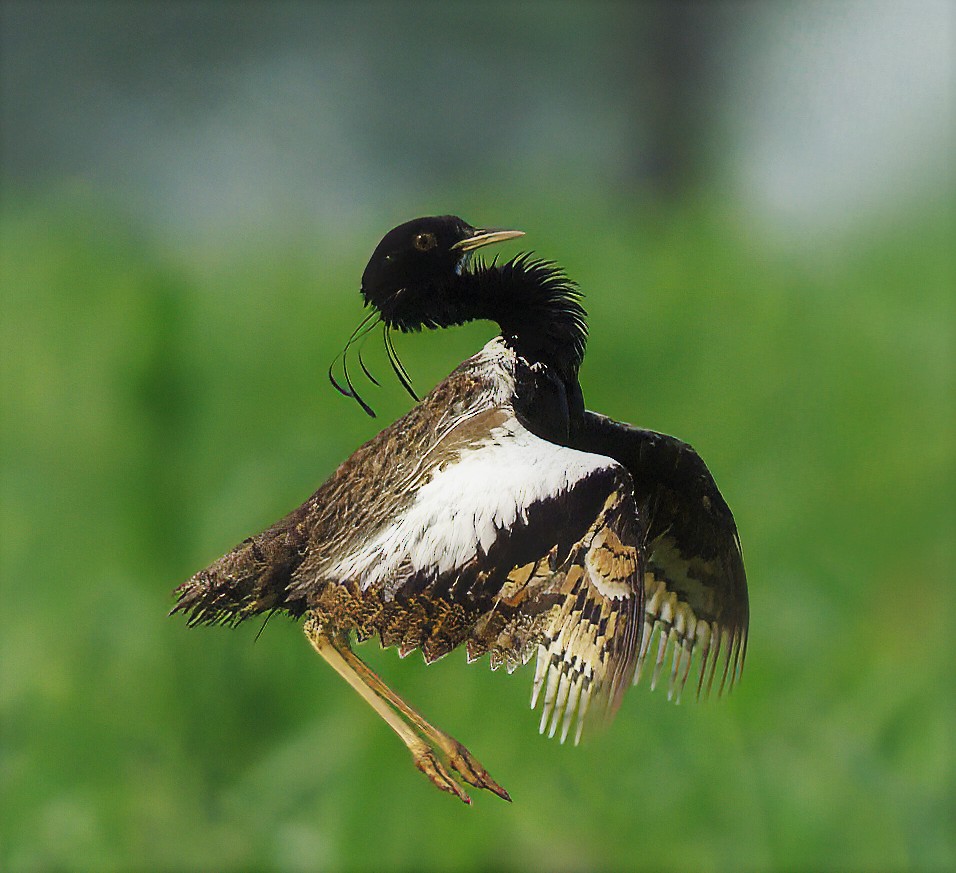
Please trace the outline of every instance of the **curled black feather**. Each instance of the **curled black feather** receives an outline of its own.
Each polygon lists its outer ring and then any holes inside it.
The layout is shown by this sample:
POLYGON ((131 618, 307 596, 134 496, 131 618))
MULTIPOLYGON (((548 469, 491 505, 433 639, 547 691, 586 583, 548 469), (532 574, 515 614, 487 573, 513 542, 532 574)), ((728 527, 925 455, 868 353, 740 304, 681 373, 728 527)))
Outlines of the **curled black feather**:
POLYGON ((416 402, 420 400, 413 387, 407 371, 398 356, 391 338, 389 325, 385 324, 383 331, 383 335, 387 356, 392 367, 401 384, 409 394, 416 402))
POLYGON ((379 384, 368 370, 361 355, 361 343, 374 328, 381 316, 376 310, 367 315, 353 332, 343 348, 330 365, 328 375, 331 383, 336 390, 344 396, 354 399, 367 414, 372 418, 376 417, 373 409, 358 393, 352 381, 348 366, 348 352, 354 343, 359 342, 359 350, 358 355, 360 366, 365 374, 375 385, 379 384), (340 359, 342 363, 342 369, 345 385, 343 386, 335 377, 334 373, 335 365, 340 359))

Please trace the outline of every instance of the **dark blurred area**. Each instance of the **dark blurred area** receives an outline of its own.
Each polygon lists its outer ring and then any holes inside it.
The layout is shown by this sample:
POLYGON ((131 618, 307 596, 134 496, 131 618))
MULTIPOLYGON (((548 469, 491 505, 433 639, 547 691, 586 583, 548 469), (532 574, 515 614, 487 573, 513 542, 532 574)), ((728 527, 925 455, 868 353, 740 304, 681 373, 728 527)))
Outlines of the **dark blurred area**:
MULTIPOLYGON (((3 2, 0 6, 0 638, 0 870, 788 870, 947 870, 956 868, 956 699, 953 688, 956 533, 956 310, 952 176, 954 6, 946 0, 773 3, 3 2), (416 215, 444 213, 528 231, 521 243, 564 266, 585 292, 592 334, 581 382, 590 408, 689 440, 708 462, 738 519, 750 581, 752 619, 746 673, 731 698, 699 705, 634 688, 608 732, 574 750, 541 739, 527 707, 531 674, 499 675, 454 655, 428 667, 367 642, 359 652, 402 693, 474 751, 515 799, 479 798, 468 811, 425 783, 393 736, 311 651, 294 622, 195 630, 168 616, 174 585, 301 502, 355 448, 409 408, 382 349, 366 345, 376 422, 330 388, 326 370, 362 316, 357 284, 369 254, 385 230, 416 215)), ((396 341, 419 391, 429 388, 492 335, 486 323, 396 341)))
POLYGON ((758 3, 359 3, 7 3, 3 7, 2 96, 2 180, 14 192, 66 179, 119 201, 167 236, 224 240, 244 225, 271 237, 301 220, 361 222, 414 195, 425 199, 475 180, 522 197, 545 186, 555 199, 579 190, 624 207, 685 196, 701 187, 744 204, 759 218, 849 223, 886 201, 928 194, 947 164, 952 12, 947 3, 762 4, 758 3))
MULTIPOLYGON (((238 114, 278 118, 292 100, 298 103, 279 129, 218 131, 303 161, 323 149, 322 135, 332 126, 357 155, 417 182, 443 186, 467 170, 485 172, 527 158, 530 145, 549 130, 562 131, 562 150, 584 161, 585 173, 610 163, 606 184, 633 192, 646 185, 678 193, 697 180, 707 156, 708 109, 726 88, 727 41, 742 27, 749 31, 764 18, 755 7, 729 25, 726 14, 711 4, 513 4, 475 8, 464 4, 250 4, 186 3, 98 4, 9 4, 6 16, 4 173, 10 182, 77 174, 99 181, 118 164, 147 163, 152 137, 169 138, 218 116, 227 124, 239 122, 238 114), (258 87, 262 91, 242 107, 234 105, 243 91, 258 87)), ((305 164, 301 171, 328 172, 320 163, 305 164)), ((189 149, 178 137, 175 148, 189 149)))

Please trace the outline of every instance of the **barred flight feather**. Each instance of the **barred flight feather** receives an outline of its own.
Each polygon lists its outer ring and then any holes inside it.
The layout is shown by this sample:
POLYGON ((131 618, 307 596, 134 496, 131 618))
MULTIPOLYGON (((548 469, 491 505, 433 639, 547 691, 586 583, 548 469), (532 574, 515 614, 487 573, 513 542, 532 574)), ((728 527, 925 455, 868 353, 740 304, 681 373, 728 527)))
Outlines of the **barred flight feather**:
POLYGON ((574 554, 563 585, 564 599, 552 612, 538 652, 531 705, 534 709, 544 691, 539 731, 553 738, 560 728, 560 742, 565 741, 573 724, 575 745, 580 741, 592 699, 600 700, 604 705, 602 713, 607 721, 615 714, 634 667, 643 609, 643 589, 640 584, 638 551, 630 542, 630 527, 636 517, 630 493, 615 491, 607 498, 603 510, 574 554))
POLYGON ((680 700, 696 654, 698 665, 697 698, 704 698, 710 695, 722 649, 723 659, 718 695, 727 687, 728 692, 741 677, 746 650, 747 626, 725 626, 716 621, 706 621, 698 618, 689 604, 679 598, 676 592, 669 590, 665 581, 657 578, 647 570, 644 577, 646 605, 642 636, 633 683, 638 684, 648 664, 654 664, 649 686, 654 690, 660 678, 670 650, 671 663, 667 698, 680 700))

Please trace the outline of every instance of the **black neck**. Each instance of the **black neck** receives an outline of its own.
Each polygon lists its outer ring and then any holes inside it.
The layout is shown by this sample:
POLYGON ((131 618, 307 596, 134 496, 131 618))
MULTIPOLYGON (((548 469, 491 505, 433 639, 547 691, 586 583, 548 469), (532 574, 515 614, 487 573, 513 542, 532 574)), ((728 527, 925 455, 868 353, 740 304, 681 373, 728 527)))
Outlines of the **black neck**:
POLYGON ((521 256, 504 264, 478 265, 472 270, 466 270, 455 280, 454 297, 457 304, 454 321, 458 323, 479 319, 492 320, 500 326, 503 338, 515 351, 530 363, 541 362, 556 369, 563 380, 576 382, 577 373, 584 355, 587 336, 586 313, 580 303, 580 293, 572 282, 552 263, 521 256))

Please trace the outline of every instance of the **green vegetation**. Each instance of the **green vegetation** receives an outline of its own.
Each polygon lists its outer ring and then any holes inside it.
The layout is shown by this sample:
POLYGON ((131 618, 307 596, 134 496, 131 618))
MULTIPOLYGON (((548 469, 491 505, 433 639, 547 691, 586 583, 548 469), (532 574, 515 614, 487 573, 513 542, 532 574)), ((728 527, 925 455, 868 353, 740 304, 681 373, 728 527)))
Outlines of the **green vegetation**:
MULTIPOLYGON (((176 583, 303 500, 356 446, 408 406, 392 378, 368 393, 381 418, 374 423, 329 387, 324 371, 360 317, 357 278, 382 226, 350 236, 347 248, 300 238, 286 248, 250 246, 232 261, 188 262, 156 249, 114 215, 76 199, 56 207, 7 201, 2 218, 2 617, 0 651, 0 870, 488 870, 923 870, 956 865, 956 701, 953 694, 954 436, 954 296, 945 224, 939 214, 903 221, 867 239, 799 258, 760 251, 731 217, 706 210, 612 217, 593 208, 581 239, 582 212, 544 211, 520 223, 536 251, 561 261, 588 294, 593 343, 581 378, 591 408, 689 439, 707 459, 738 517, 751 584, 752 630, 745 679, 727 701, 675 705, 641 687, 629 694, 613 727, 576 750, 539 738, 529 704, 530 674, 499 675, 454 655, 428 668, 368 643, 360 652, 429 716, 468 745, 515 798, 512 806, 482 795, 470 809, 434 790, 412 767, 402 745, 310 650, 297 626, 283 619, 232 629, 191 629, 166 615, 176 583)), ((491 335, 487 324, 397 340, 418 386, 429 386, 491 335)), ((500 214, 486 202, 462 198, 461 213, 478 221, 500 214)), ((372 371, 388 376, 375 342, 367 346, 372 371)))

